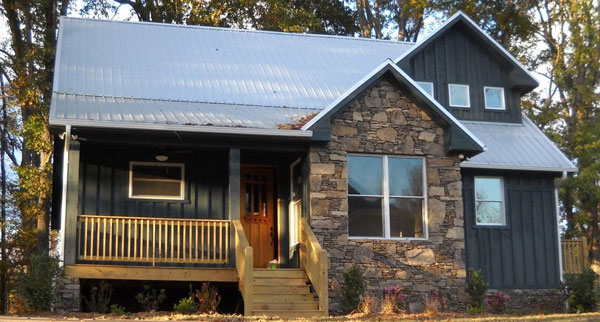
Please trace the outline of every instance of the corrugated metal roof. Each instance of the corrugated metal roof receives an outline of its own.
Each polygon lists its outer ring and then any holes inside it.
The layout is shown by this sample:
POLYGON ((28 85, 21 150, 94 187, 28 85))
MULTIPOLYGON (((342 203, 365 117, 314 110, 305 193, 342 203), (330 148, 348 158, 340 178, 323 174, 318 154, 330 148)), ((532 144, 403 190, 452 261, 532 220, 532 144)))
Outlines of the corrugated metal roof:
POLYGON ((504 169, 550 171, 563 171, 574 172, 578 170, 546 135, 523 114, 523 124, 461 121, 467 128, 486 144, 487 150, 471 158, 467 161, 462 162, 461 167, 504 169))

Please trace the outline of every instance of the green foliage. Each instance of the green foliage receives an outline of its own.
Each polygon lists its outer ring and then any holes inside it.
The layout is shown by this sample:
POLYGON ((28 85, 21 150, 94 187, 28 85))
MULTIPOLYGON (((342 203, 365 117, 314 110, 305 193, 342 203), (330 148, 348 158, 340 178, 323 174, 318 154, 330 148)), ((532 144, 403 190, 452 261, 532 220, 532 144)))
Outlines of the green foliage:
POLYGON ((60 271, 58 259, 45 254, 35 253, 30 255, 26 268, 18 274, 17 285, 17 293, 24 301, 29 308, 35 311, 41 311, 50 310, 53 303, 55 294, 54 279, 59 276, 60 271))
MULTIPOLYGON (((108 313, 109 311, 109 305, 112 295, 113 290, 111 285, 103 281, 98 285, 91 285, 89 297, 85 298, 86 305, 88 310, 92 312, 103 313, 108 313)), ((110 308, 112 311, 112 306, 110 308)))
POLYGON ((166 292, 163 288, 159 291, 155 290, 157 289, 153 289, 148 285, 144 285, 143 291, 137 294, 135 298, 142 307, 146 312, 153 312, 157 311, 160 305, 166 298, 166 292))
POLYGON ((210 283, 203 283, 200 290, 196 290, 195 295, 197 301, 198 313, 212 313, 216 312, 218 306, 221 300, 221 298, 216 287, 210 286, 210 283))
POLYGON ((361 302, 366 290, 366 284, 359 268, 355 265, 353 265, 343 273, 344 283, 342 289, 342 309, 345 313, 349 313, 358 309, 358 307, 361 302))
POLYGON ((117 304, 112 304, 110 307, 110 312, 113 314, 122 316, 124 315, 128 315, 128 313, 125 309, 125 308, 117 304))
POLYGON ((174 305, 174 310, 179 313, 186 314, 192 314, 198 312, 198 306, 195 301, 193 296, 188 296, 188 297, 181 299, 178 303, 174 305))
POLYGON ((471 267, 469 270, 469 278, 465 290, 469 295, 470 299, 469 310, 469 314, 476 314, 485 313, 486 309, 486 293, 488 285, 483 278, 481 270, 474 271, 471 267))
POLYGON ((581 274, 575 275, 567 275, 565 281, 568 294, 568 301, 571 312, 591 312, 596 311, 597 308, 595 284, 597 276, 591 269, 588 269, 581 274))

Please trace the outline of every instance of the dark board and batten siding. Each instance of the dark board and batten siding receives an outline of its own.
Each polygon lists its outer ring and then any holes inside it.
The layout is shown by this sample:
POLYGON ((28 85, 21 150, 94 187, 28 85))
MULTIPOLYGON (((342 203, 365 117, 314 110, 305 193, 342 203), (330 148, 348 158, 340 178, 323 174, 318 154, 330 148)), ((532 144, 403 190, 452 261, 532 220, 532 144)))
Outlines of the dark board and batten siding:
POLYGON ((399 64, 412 77, 417 81, 433 82, 435 99, 450 110, 457 118, 467 120, 478 120, 500 122, 512 122, 517 123, 521 121, 520 98, 521 92, 510 84, 510 73, 513 68, 506 60, 482 45, 464 27, 456 25, 416 53, 399 64), (448 83, 469 85, 471 108, 450 107, 448 101, 448 83), (493 110, 485 109, 484 92, 484 86, 503 87, 505 92, 505 100, 506 110, 493 110))
POLYGON ((89 215, 110 215, 197 219, 227 219, 228 159, 228 150, 180 150, 170 155, 168 162, 185 163, 185 200, 179 201, 170 200, 132 199, 128 197, 129 177, 129 161, 137 161, 156 162, 155 155, 164 153, 157 149, 133 147, 120 147, 98 144, 90 144, 82 143, 81 148, 80 177, 79 192, 79 213, 89 215))
POLYGON ((559 288, 560 282, 556 209, 554 186, 554 177, 548 174, 539 174, 512 172, 478 172, 462 169, 467 261, 467 268, 482 269, 484 277, 491 288, 559 288), (474 179, 475 175, 502 176, 504 181, 506 218, 506 227, 484 227, 475 225, 474 179))

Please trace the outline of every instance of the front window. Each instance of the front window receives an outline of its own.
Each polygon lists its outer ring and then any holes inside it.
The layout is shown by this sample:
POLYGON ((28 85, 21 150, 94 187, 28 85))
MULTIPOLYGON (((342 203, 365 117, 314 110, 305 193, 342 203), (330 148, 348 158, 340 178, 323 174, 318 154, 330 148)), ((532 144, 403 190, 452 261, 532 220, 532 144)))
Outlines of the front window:
POLYGON ((476 219, 477 225, 505 225, 504 197, 503 182, 502 178, 496 177, 475 177, 475 197, 476 219))
POLYGON ((449 94, 449 105, 453 107, 470 107, 469 87, 468 85, 452 84, 448 84, 449 94))
POLYGON ((166 163, 142 162, 130 162, 129 198, 154 199, 165 199, 184 200, 184 164, 166 163))
POLYGON ((485 103, 485 109, 491 109, 504 110, 505 108, 504 89, 497 87, 484 87, 485 103))
POLYGON ((427 93, 433 98, 434 96, 434 90, 433 83, 431 82, 422 82, 420 81, 416 83, 427 93))
POLYGON ((354 237, 399 238, 426 238, 424 221, 425 213, 425 198, 424 159, 415 157, 351 155, 348 159, 348 196, 349 218, 349 236, 354 237))

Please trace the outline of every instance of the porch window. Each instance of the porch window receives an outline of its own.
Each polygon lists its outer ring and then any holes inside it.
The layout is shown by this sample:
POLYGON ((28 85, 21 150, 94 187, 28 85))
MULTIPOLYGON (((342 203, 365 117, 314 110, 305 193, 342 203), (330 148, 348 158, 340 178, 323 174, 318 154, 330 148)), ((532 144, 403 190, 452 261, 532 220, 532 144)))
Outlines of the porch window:
POLYGON ((349 233, 350 237, 369 238, 426 238, 425 227, 425 220, 426 212, 425 199, 426 191, 424 169, 424 159, 419 157, 382 156, 362 155, 350 155, 348 159, 348 196, 349 218, 349 233))
POLYGON ((129 185, 129 198, 154 199, 161 199, 184 200, 184 165, 176 163, 133 162, 130 162, 129 185))
POLYGON ((501 177, 475 177, 475 197, 476 219, 477 225, 486 226, 501 226, 506 224, 505 216, 504 195, 503 182, 501 177))

